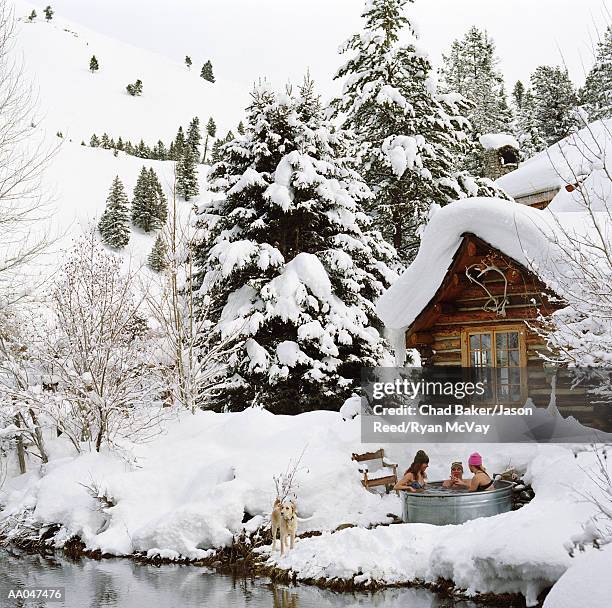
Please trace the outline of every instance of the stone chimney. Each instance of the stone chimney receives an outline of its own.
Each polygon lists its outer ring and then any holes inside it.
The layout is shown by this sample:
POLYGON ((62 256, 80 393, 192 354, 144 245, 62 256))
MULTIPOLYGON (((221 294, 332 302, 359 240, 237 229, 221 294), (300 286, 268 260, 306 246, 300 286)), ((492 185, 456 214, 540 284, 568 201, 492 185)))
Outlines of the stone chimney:
POLYGON ((519 167, 519 144, 513 136, 506 134, 485 134, 480 137, 479 140, 483 148, 482 155, 484 176, 492 180, 495 180, 519 167))

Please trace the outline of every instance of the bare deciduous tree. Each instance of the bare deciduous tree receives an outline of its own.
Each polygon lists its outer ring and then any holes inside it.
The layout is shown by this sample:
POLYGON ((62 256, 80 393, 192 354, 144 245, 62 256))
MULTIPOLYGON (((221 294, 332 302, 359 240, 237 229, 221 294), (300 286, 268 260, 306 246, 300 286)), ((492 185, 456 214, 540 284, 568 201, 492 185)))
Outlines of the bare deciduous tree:
POLYGON ((8 7, 6 0, 0 0, 0 306, 4 307, 23 297, 28 285, 22 268, 39 255, 48 245, 50 240, 45 220, 49 218, 51 209, 49 197, 43 192, 41 180, 44 171, 57 148, 45 143, 44 135, 36 124, 36 98, 15 49, 15 25, 13 9, 8 7))
POLYGON ((95 230, 91 230, 77 241, 50 295, 51 310, 54 318, 50 328, 43 337, 39 354, 46 372, 52 376, 62 399, 52 402, 46 413, 53 418, 60 430, 65 433, 79 452, 85 444, 99 452, 103 442, 115 447, 121 439, 144 440, 158 432, 158 424, 163 414, 161 400, 163 386, 150 341, 150 331, 142 312, 144 299, 137 294, 135 277, 130 271, 122 271, 120 258, 105 251, 96 239, 95 230))
POLYGON ((175 177, 167 223, 160 233, 166 254, 164 269, 148 287, 147 304, 159 332, 160 348, 166 372, 166 381, 172 403, 178 403, 193 413, 198 407, 205 407, 208 398, 219 393, 227 384, 226 363, 235 347, 234 337, 220 339, 213 335, 213 328, 206 312, 206 306, 201 306, 196 313, 196 300, 199 296, 194 291, 193 251, 197 232, 194 226, 192 208, 185 205, 182 209, 177 208, 176 183, 175 177))

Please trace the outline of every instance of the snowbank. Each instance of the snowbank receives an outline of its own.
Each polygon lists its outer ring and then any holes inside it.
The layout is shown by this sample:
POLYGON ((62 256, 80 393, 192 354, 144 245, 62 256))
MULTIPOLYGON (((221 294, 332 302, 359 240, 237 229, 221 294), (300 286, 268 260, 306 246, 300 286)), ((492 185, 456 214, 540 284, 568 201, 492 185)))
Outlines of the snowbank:
POLYGON ((302 540, 282 559, 277 552, 269 558, 269 564, 294 571, 299 579, 335 578, 391 584, 415 581, 433 582, 443 576, 469 592, 521 592, 532 602, 542 589, 552 584, 573 564, 564 547, 593 513, 578 493, 591 486, 588 472, 596 463, 590 451, 575 456, 569 447, 526 445, 471 445, 435 444, 422 446, 431 456, 429 476, 431 480, 446 478, 450 461, 467 459, 468 452, 479 449, 490 471, 500 471, 510 465, 527 470, 525 479, 532 484, 537 498, 521 510, 456 526, 439 527, 422 524, 402 524, 366 529, 370 525, 390 522, 389 514, 401 514, 401 502, 394 494, 380 496, 364 491, 356 465, 350 461, 351 453, 384 447, 388 458, 400 463, 400 472, 409 465, 416 446, 360 444, 360 417, 347 421, 337 412, 313 412, 290 417, 252 409, 240 413, 183 415, 169 423, 167 432, 146 445, 130 446, 135 458, 133 464, 110 454, 87 454, 68 458, 61 437, 49 445, 54 456, 42 476, 37 470, 8 481, 0 493, 1 519, 28 511, 37 523, 62 523, 62 541, 78 533, 89 548, 121 556, 138 551, 177 557, 202 558, 213 548, 225 546, 245 527, 251 531, 268 520, 275 492, 272 476, 286 471, 289 460, 296 461, 304 449, 297 476, 300 531, 321 530, 324 535, 302 540), (102 508, 83 485, 93 486, 115 506, 102 508), (339 525, 348 523, 358 527, 334 532, 339 525))
POLYGON ((544 608, 575 608, 579 606, 588 606, 593 608, 609 606, 612 598, 612 545, 606 545, 603 550, 590 549, 585 555, 581 554, 572 560, 572 564, 555 585, 544 602, 544 608))

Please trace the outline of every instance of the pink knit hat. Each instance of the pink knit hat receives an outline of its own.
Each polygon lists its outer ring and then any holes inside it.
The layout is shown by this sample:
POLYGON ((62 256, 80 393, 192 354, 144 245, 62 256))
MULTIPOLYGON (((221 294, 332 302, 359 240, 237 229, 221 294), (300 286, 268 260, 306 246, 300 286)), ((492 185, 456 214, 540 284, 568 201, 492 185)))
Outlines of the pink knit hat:
POLYGON ((475 452, 470 455, 468 460, 468 464, 472 466, 482 466, 482 456, 477 452, 475 452))

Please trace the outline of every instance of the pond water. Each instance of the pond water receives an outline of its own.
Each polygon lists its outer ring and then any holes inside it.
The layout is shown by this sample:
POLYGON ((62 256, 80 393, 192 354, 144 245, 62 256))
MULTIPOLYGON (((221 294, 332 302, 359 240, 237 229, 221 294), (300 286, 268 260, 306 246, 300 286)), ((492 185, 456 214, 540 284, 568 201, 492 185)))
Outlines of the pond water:
POLYGON ((193 608, 371 608, 476 608, 476 604, 464 601, 456 602, 436 595, 424 589, 388 589, 372 593, 336 593, 308 586, 292 586, 274 585, 264 578, 254 579, 236 578, 215 574, 195 566, 165 565, 160 567, 138 564, 128 559, 112 559, 99 561, 84 559, 74 560, 53 556, 28 555, 12 549, 6 550, 0 549, 0 606, 10 608, 193 608), (34 587, 65 587, 65 598, 63 602, 7 600, 7 590, 11 588, 16 590, 34 587))

